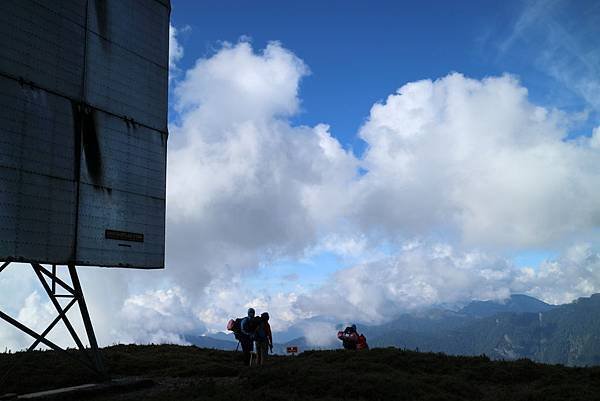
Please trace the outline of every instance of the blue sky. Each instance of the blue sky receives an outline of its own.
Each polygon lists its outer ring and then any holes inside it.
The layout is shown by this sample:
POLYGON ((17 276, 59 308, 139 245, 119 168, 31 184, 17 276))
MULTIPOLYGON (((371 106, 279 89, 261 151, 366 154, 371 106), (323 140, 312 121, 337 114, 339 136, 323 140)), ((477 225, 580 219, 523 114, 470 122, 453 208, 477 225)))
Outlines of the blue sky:
MULTIPOLYGON (((181 334, 222 331, 228 318, 242 315, 249 305, 271 314, 274 331, 281 331, 310 316, 329 316, 331 321, 385 322, 406 311, 438 305, 460 305, 472 300, 503 300, 512 293, 525 293, 551 303, 565 303, 600 290, 600 1, 300 1, 172 1, 169 150, 168 157, 166 270, 150 272, 92 269, 81 272, 88 304, 98 325, 100 342, 185 342, 181 334)), ((43 330, 49 309, 33 280, 14 273, 7 279, 15 313, 43 330)), ((27 345, 25 340, 1 329, 0 340, 17 348, 27 345)))
MULTIPOLYGON (((297 2, 263 1, 211 1, 205 2, 174 0, 171 21, 180 31, 178 40, 186 52, 179 64, 182 71, 192 67, 197 59, 212 57, 224 42, 236 43, 242 38, 249 38, 255 49, 262 49, 271 41, 278 41, 310 66, 310 74, 302 80, 300 87, 301 111, 290 119, 292 124, 313 126, 322 122, 329 124, 332 135, 345 147, 360 157, 367 145, 356 134, 364 123, 373 104, 382 101, 405 83, 422 79, 442 77, 454 70, 478 79, 508 73, 517 76, 523 86, 528 89, 530 100, 542 106, 574 112, 587 112, 588 116, 571 129, 571 136, 589 135, 598 123, 598 111, 577 91, 551 73, 543 57, 549 51, 548 30, 558 24, 573 36, 563 38, 574 53, 563 52, 560 56, 571 70, 581 68, 584 75, 594 73, 594 68, 585 65, 579 53, 592 53, 595 34, 600 35, 598 3, 593 1, 565 2, 549 1, 543 7, 546 13, 543 19, 536 17, 520 32, 521 21, 537 6, 535 2, 511 1, 501 2, 479 1, 448 2, 444 1, 408 2, 386 1, 319 1, 297 2)), ((517 253, 513 259, 518 266, 535 266, 557 254, 549 249, 534 249, 517 253)), ((297 267, 290 260, 278 264, 288 270, 297 270, 307 282, 312 282, 315 274, 311 269, 297 267)), ((334 263, 331 255, 320 255, 321 275, 330 273, 343 265, 334 263)), ((557 61, 550 54, 550 62, 557 61)))
MULTIPOLYGON (((458 2, 436 1, 412 2, 384 1, 317 1, 295 2, 267 1, 209 1, 205 2, 174 0, 171 20, 176 27, 189 27, 180 40, 186 50, 181 65, 184 69, 193 65, 197 58, 211 56, 223 41, 234 43, 243 37, 249 37, 256 48, 261 49, 270 41, 278 40, 309 65, 311 73, 301 84, 302 112, 293 119, 294 123, 313 125, 320 122, 331 124, 333 134, 346 146, 361 154, 365 145, 356 135, 373 103, 380 101, 405 83, 421 79, 441 77, 455 70, 475 79, 507 73, 517 75, 530 93, 530 98, 539 104, 571 110, 585 110, 586 102, 565 84, 552 77, 537 58, 547 50, 544 38, 547 21, 540 21, 540 26, 533 25, 520 37, 511 38, 516 25, 531 2, 517 1, 464 1, 458 2)), ((600 32, 598 3, 593 1, 563 2, 549 1, 545 7, 549 17, 558 19, 577 40, 582 52, 591 51, 600 32)), ((598 120, 595 112, 578 132, 589 133, 598 120)), ((562 55, 575 60, 577 55, 562 55)))

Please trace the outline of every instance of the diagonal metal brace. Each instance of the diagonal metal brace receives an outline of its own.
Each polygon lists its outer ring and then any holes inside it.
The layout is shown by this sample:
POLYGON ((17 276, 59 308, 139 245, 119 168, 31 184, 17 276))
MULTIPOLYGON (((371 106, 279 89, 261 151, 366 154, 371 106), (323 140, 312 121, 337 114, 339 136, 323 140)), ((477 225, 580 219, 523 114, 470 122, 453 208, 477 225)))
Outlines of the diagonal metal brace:
POLYGON ((56 351, 60 352, 82 363, 92 370, 96 371, 95 367, 88 362, 76 357, 51 341, 43 337, 37 333, 15 319, 1 311, 0 312, 0 318, 39 341, 41 343, 56 351))
POLYGON ((75 295, 75 291, 73 288, 58 277, 54 275, 49 271, 41 265, 37 263, 31 265, 35 265, 35 267, 40 270, 40 272, 47 276, 52 280, 59 284, 66 290, 70 293, 74 295, 75 295))
MULTIPOLYGON (((72 299, 63 310, 50 324, 44 331, 40 336, 40 337, 45 338, 46 336, 54 327, 66 314, 71 307, 75 304, 76 300, 72 299)), ((28 348, 28 352, 33 350, 39 345, 41 341, 38 339, 28 348)))
MULTIPOLYGON (((26 351, 33 351, 38 345, 43 344, 51 349, 62 353, 77 361, 98 374, 103 379, 109 378, 101 358, 90 317, 87 308, 75 266, 68 265, 72 286, 56 276, 56 268, 53 264, 51 272, 38 263, 30 263, 44 289, 59 314, 40 335, 36 332, 0 310, 0 318, 35 339, 33 343, 26 351), (69 352, 48 339, 46 337, 60 321, 64 323, 83 356, 69 352), (86 349, 67 317, 67 312, 76 304, 78 305, 91 349, 86 349), (56 283, 66 290, 68 294, 56 294, 56 283), (59 298, 72 298, 64 308, 58 301, 59 298), (44 275, 51 280, 52 288, 50 285, 44 275)), ((5 262, 0 267, 1 273, 11 262, 5 262)), ((0 383, 4 379, 0 378, 0 383)))
POLYGON ((1 265, 3 266, 0 266, 0 272, 1 272, 12 262, 6 262, 1 265))
POLYGON ((62 307, 53 295, 52 291, 50 287, 42 275, 38 264, 31 264, 42 285, 51 301, 55 307, 57 311, 62 318, 63 322, 67 328, 73 339, 77 345, 79 349, 85 353, 85 348, 72 325, 63 312, 62 307))

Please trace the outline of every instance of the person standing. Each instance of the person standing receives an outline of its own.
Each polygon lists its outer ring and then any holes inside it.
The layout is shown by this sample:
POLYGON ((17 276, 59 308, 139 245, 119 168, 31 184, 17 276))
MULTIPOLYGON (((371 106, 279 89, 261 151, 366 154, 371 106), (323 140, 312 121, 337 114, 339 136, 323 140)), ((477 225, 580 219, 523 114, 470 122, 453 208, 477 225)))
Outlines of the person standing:
POLYGON ((269 348, 272 354, 273 349, 273 345, 272 334, 269 322, 269 314, 265 312, 261 314, 260 319, 256 332, 255 343, 256 341, 257 363, 260 366, 262 366, 265 360, 268 353, 269 348))
POLYGON ((251 358, 251 354, 253 350, 253 342, 255 338, 255 327, 253 327, 253 321, 255 317, 255 311, 253 308, 249 308, 247 312, 247 316, 241 321, 240 327, 241 331, 239 335, 239 339, 242 349, 245 366, 250 366, 251 358))

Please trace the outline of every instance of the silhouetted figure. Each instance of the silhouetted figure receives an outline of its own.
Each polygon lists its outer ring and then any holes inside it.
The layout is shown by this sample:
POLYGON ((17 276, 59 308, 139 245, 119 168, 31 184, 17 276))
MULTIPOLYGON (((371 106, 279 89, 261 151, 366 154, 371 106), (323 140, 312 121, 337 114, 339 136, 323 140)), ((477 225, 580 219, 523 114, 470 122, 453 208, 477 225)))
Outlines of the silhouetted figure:
POLYGON ((255 317, 255 311, 253 308, 249 308, 246 317, 241 321, 240 328, 240 332, 238 336, 238 339, 242 348, 244 363, 246 366, 250 366, 251 358, 251 354, 253 350, 253 343, 255 334, 254 332, 256 328, 253 322, 255 317))
POLYGON ((265 360, 268 353, 268 348, 272 353, 273 347, 273 343, 271 330, 269 322, 269 315, 266 311, 260 315, 260 321, 257 328, 255 336, 257 359, 257 365, 262 366, 265 360))
POLYGON ((365 335, 357 333, 356 324, 351 324, 353 325, 346 327, 345 331, 339 331, 337 337, 342 341, 344 349, 353 350, 361 350, 369 348, 366 339, 365 335))

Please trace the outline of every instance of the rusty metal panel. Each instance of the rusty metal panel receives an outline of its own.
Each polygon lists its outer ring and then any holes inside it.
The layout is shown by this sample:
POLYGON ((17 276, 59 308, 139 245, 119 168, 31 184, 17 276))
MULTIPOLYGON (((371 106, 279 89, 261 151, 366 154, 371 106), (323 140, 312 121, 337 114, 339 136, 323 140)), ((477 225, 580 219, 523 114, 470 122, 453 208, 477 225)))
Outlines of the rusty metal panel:
POLYGON ((95 127, 94 138, 91 134, 84 140, 81 158, 81 185, 79 211, 78 248, 77 256, 79 264, 91 264, 96 259, 109 266, 118 265, 144 266, 149 268, 164 266, 164 240, 166 157, 166 135, 141 126, 129 123, 117 117, 97 111, 92 117, 95 127), (119 231, 126 234, 118 240, 107 236, 107 231, 119 231), (142 237, 142 241, 134 239, 139 235, 142 237), (92 146, 86 145, 86 141, 93 142, 92 146), (86 152, 86 146, 94 149, 86 152))
POLYGON ((167 136, 168 28, 170 4, 167 0, 4 0, 0 2, 0 169, 0 260, 10 260, 117 267, 160 268, 164 266, 166 156, 167 136))
POLYGON ((96 111, 93 117, 95 128, 95 138, 89 136, 87 140, 94 142, 95 152, 85 150, 87 145, 84 139, 81 165, 86 167, 81 169, 81 182, 98 186, 131 192, 149 197, 165 199, 166 163, 166 134, 160 133, 139 125, 129 123, 117 117, 96 111), (91 163, 95 165, 92 169, 91 163))
POLYGON ((88 54, 86 94, 89 103, 121 116, 125 115, 138 122, 159 130, 166 130, 167 120, 167 99, 165 95, 168 84, 168 9, 156 1, 140 0, 91 0, 88 21, 91 34, 88 37, 88 54))

